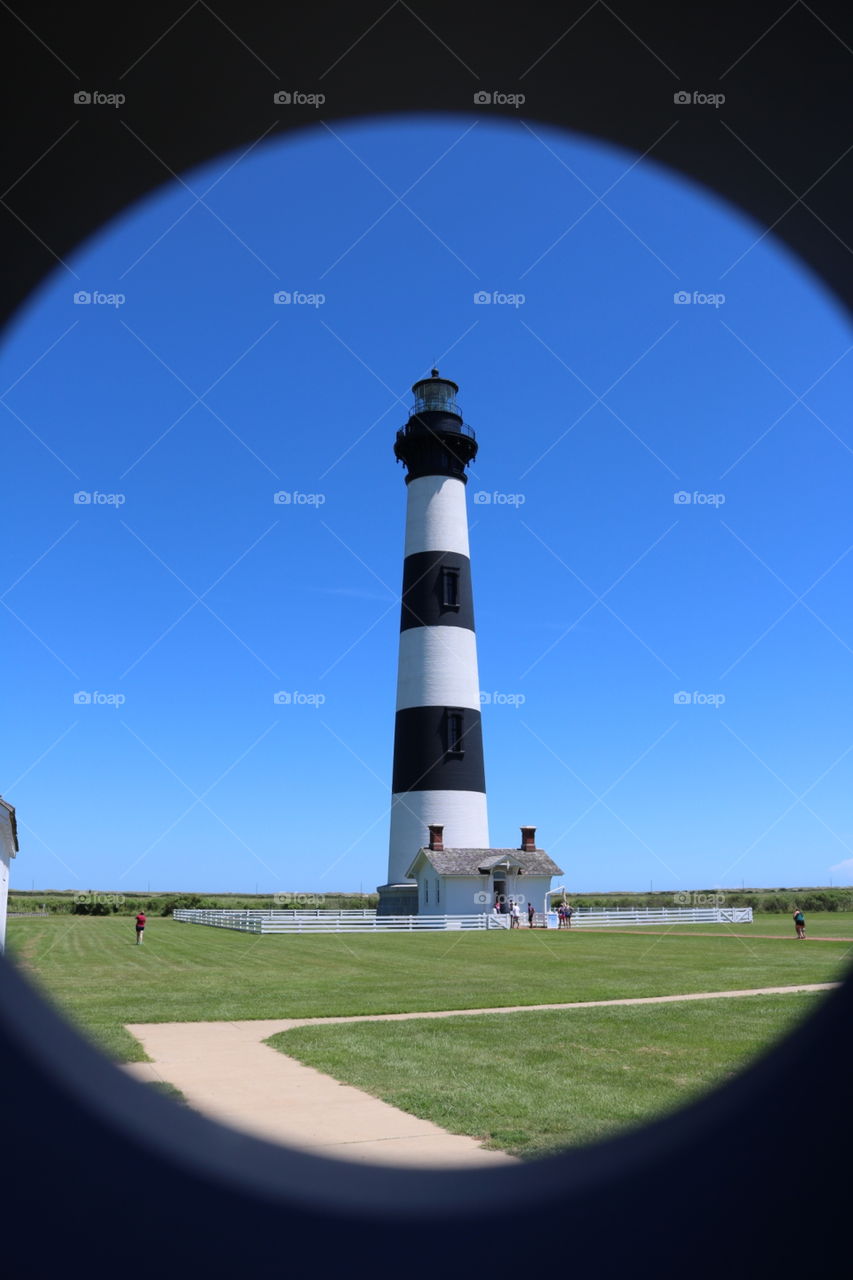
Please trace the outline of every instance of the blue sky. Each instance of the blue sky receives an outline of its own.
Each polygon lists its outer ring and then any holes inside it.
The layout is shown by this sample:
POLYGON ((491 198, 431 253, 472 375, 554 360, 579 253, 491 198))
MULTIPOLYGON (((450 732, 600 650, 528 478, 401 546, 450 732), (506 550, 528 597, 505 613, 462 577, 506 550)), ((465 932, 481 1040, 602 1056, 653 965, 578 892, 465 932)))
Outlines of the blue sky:
POLYGON ((8 331, 2 357, 5 472, 2 637, 6 660, 0 792, 18 808, 21 844, 12 887, 250 891, 370 890, 385 880, 405 498, 392 440, 407 416, 410 384, 434 364, 461 385, 460 400, 481 444, 468 489, 492 844, 517 845, 519 824, 532 823, 575 891, 849 883, 853 877, 851 694, 850 331, 839 304, 773 237, 710 194, 644 159, 520 119, 499 125, 480 115, 319 124, 290 142, 263 141, 167 184, 61 263, 8 331))

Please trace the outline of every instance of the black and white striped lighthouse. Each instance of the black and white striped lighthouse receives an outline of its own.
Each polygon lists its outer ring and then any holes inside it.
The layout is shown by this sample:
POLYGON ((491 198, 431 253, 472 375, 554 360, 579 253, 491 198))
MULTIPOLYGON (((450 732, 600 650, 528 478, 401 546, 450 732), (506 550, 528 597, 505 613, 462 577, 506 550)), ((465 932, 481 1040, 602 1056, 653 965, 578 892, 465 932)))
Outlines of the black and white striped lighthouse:
POLYGON ((394 452, 406 466, 407 504, 393 768, 388 883, 380 887, 379 914, 417 914, 417 885, 405 876, 418 849, 426 843, 430 824, 443 824, 447 847, 486 849, 489 845, 478 673, 466 502, 466 469, 478 452, 474 433, 463 421, 456 399, 459 387, 433 369, 430 377, 413 384, 414 401, 407 424, 397 432, 394 452))

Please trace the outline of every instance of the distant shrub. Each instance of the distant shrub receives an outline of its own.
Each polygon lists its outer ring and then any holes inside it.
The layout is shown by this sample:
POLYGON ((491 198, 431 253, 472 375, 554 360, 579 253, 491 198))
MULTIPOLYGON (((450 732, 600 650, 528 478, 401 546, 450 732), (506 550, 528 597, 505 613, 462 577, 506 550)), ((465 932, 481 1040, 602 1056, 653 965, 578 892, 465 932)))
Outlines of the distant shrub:
POLYGON ((177 909, 198 909, 202 902, 200 895, 180 894, 161 898, 157 902, 157 909, 161 916, 170 916, 177 909))

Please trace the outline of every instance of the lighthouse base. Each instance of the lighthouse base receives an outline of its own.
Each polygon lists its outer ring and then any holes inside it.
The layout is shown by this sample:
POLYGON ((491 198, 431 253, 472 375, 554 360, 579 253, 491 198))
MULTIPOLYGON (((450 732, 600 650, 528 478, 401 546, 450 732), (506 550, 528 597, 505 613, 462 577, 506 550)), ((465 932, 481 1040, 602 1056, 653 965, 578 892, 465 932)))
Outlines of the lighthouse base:
POLYGON ((379 901, 377 907, 377 916, 408 915, 418 915, 418 886, 416 881, 409 881, 378 886, 379 901))

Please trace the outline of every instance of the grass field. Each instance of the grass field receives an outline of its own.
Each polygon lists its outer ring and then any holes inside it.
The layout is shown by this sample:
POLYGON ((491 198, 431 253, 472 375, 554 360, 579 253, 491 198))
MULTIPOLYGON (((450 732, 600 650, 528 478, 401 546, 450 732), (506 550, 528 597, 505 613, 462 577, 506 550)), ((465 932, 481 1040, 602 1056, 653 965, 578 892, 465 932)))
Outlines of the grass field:
POLYGON ((409 1113, 525 1159, 588 1143, 670 1112, 734 1075, 819 1004, 821 994, 793 994, 637 1007, 597 1008, 300 1028, 271 1037, 266 1043, 346 1083, 356 1086, 409 1113))
MULTIPOLYGON (((259 936, 179 923, 167 918, 150 921, 144 946, 135 946, 132 921, 118 917, 58 916, 9 920, 8 952, 35 985, 117 1062, 145 1060, 140 1044, 123 1028, 126 1023, 254 1019, 493 1007, 697 992, 828 981, 841 977, 850 962, 851 942, 797 943, 789 920, 770 914, 739 930, 749 935, 737 938, 724 926, 715 934, 526 931, 416 935, 259 936), (765 931, 787 938, 760 938, 765 931)), ((853 912, 808 916, 808 931, 853 939, 853 912)))
MULTIPOLYGON (((682 924, 658 927, 663 931, 673 931, 739 933, 746 935, 771 934, 778 937, 795 938, 795 929, 791 915, 775 913, 754 914, 753 924, 731 926, 700 924, 682 924)), ((818 937, 853 938, 853 912, 826 912, 822 913, 805 913, 807 936, 818 937)), ((648 932, 648 926, 641 927, 648 932)))

